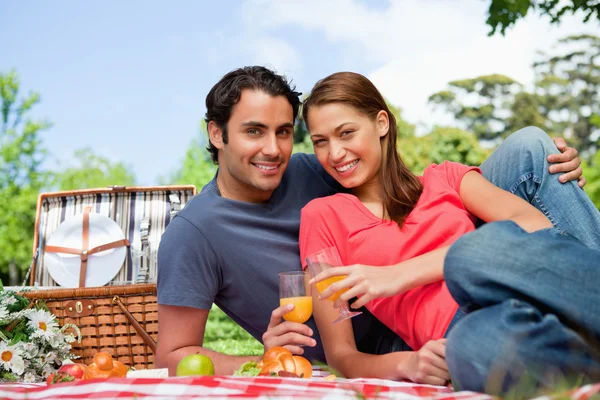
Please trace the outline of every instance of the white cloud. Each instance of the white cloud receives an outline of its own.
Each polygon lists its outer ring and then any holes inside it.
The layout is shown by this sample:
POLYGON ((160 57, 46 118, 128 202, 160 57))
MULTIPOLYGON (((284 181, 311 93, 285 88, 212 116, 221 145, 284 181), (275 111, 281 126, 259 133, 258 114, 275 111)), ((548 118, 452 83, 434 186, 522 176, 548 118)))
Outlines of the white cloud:
POLYGON ((296 50, 290 44, 283 40, 272 37, 264 36, 249 41, 247 44, 246 52, 253 57, 253 63, 268 66, 272 68, 280 73, 294 75, 301 67, 301 60, 296 50))
POLYGON ((343 60, 350 56, 366 60, 371 69, 363 72, 371 79, 388 99, 403 108, 407 119, 427 125, 442 122, 427 104, 427 96, 445 88, 447 83, 452 80, 494 73, 507 75, 527 85, 533 81, 532 63, 537 50, 549 50, 556 39, 571 34, 594 31, 599 32, 597 23, 592 21, 582 26, 580 16, 566 17, 560 26, 551 26, 546 18, 531 15, 508 30, 505 36, 487 37, 490 28, 485 24, 487 2, 477 0, 461 1, 405 0, 390 1, 389 6, 382 9, 373 9, 355 0, 295 0, 279 1, 257 0, 246 3, 243 13, 248 24, 265 34, 274 34, 281 28, 297 29, 299 38, 303 30, 321 32, 329 42, 341 44, 339 58, 343 60))

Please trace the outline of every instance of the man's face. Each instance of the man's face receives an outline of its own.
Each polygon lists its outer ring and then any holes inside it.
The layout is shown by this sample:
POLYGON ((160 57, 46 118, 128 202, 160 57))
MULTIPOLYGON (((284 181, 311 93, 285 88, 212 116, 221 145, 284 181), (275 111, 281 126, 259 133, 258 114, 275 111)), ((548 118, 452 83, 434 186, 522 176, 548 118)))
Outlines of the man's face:
POLYGON ((292 153, 293 143, 293 108, 285 96, 274 97, 262 91, 256 90, 243 90, 239 102, 234 106, 227 126, 228 134, 228 143, 218 147, 222 150, 219 159, 219 168, 227 187, 230 192, 226 195, 235 195, 236 199, 250 201, 268 198, 274 189, 279 185, 292 153))

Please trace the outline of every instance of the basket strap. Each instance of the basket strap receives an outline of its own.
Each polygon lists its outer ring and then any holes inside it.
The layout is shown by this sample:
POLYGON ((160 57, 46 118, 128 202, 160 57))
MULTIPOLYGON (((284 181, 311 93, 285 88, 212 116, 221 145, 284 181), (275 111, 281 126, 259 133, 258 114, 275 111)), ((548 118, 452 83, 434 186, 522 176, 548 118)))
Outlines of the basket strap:
POLYGON ((113 303, 117 304, 125 316, 146 344, 151 349, 154 354, 156 354, 156 343, 139 323, 131 313, 130 313, 122 302, 119 296, 113 296, 113 303))

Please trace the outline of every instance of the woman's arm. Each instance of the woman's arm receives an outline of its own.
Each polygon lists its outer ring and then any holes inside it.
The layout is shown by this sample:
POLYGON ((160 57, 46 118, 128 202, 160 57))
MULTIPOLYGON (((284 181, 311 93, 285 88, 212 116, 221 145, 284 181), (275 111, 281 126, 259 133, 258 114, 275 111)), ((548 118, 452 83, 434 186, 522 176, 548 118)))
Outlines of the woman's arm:
POLYGON ((347 320, 332 324, 339 314, 339 310, 335 309, 332 302, 328 300, 318 300, 318 290, 313 285, 313 314, 320 334, 328 365, 338 371, 347 378, 367 377, 398 380, 407 379, 419 383, 442 385, 450 378, 445 361, 445 339, 438 341, 430 341, 419 351, 394 352, 382 355, 375 355, 363 353, 357 350, 351 321, 347 320))
MULTIPOLYGON (((348 276, 332 285, 324 292, 322 297, 326 298, 337 291, 346 288, 351 288, 341 296, 338 301, 346 301, 354 297, 360 298, 352 304, 352 308, 359 308, 376 298, 387 297, 410 290, 416 287, 438 281, 443 279, 443 264, 449 245, 403 262, 387 267, 374 267, 363 265, 357 265, 332 269, 319 274, 315 281, 320 281, 333 276, 348 276)), ((549 219, 541 212, 521 198, 495 186, 474 170, 465 174, 461 181, 459 194, 466 210, 486 222, 491 222, 501 220, 511 220, 529 233, 540 229, 553 227, 549 219)))
POLYGON ((552 223, 546 217, 543 213, 527 202, 517 196, 495 186, 478 173, 471 171, 464 175, 460 187, 460 197, 467 210, 474 215, 486 222, 491 222, 501 220, 511 220, 528 232, 532 232, 540 229, 552 227, 552 223))

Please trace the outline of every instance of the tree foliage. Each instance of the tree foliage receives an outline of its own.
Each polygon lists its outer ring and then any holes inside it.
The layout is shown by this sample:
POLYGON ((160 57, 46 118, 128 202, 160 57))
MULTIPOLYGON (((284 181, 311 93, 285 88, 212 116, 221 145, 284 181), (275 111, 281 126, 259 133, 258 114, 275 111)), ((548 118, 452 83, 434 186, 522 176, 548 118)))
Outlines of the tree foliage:
POLYGON ((594 124, 595 117, 600 114, 600 37, 589 35, 580 35, 567 37, 560 40, 555 54, 540 54, 540 60, 534 64, 536 75, 536 93, 542 113, 549 122, 549 129, 554 132, 560 133, 572 139, 572 143, 580 149, 592 153, 600 143, 600 139, 597 134, 599 127, 594 124))
POLYGON ((53 186, 59 190, 70 190, 92 188, 100 188, 110 186, 131 186, 135 185, 135 177, 128 167, 121 162, 112 162, 106 158, 93 153, 92 148, 86 148, 75 151, 74 157, 75 163, 57 171, 53 175, 53 186))
POLYGON ((596 0, 568 0, 564 1, 552 0, 491 0, 488 12, 488 17, 486 22, 491 28, 489 35, 494 35, 498 30, 503 36, 507 29, 526 16, 528 12, 536 12, 544 16, 548 16, 552 24, 558 24, 566 14, 574 14, 581 10, 583 17, 583 22, 587 22, 591 20, 596 20, 600 21, 600 1, 596 0))
POLYGON ((9 276, 9 282, 15 285, 20 278, 20 272, 26 269, 31 260, 37 196, 47 181, 47 175, 41 171, 40 165, 45 160, 46 152, 42 145, 40 134, 51 127, 50 121, 33 119, 30 112, 40 100, 40 93, 32 92, 19 99, 20 85, 18 74, 13 70, 7 73, 0 73, 0 92, 2 121, 0 141, 0 274, 9 276))
POLYGON ((510 118, 512 111, 510 107, 515 95, 521 91, 522 87, 520 83, 505 75, 495 74, 491 75, 485 75, 470 79, 451 81, 448 89, 435 93, 429 97, 430 104, 441 107, 453 115, 463 128, 475 134, 478 139, 485 140, 495 140, 506 136, 512 128, 510 124, 510 118))

